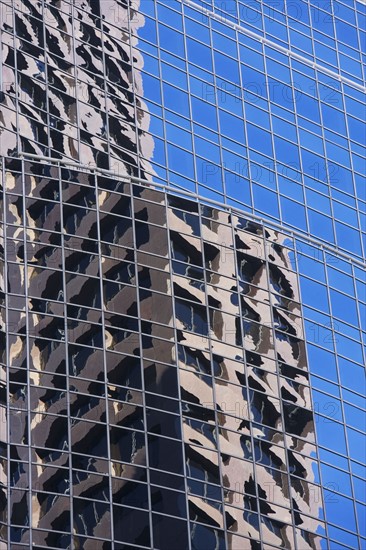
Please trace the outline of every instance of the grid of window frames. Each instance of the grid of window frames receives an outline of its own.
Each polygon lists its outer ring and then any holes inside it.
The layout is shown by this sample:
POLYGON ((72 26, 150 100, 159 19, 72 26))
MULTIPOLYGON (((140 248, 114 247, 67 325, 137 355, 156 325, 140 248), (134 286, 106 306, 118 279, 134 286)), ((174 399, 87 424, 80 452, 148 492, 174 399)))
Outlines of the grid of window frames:
POLYGON ((142 173, 147 177, 151 148, 138 143, 141 129, 135 126, 136 120, 150 120, 151 134, 154 138, 154 171, 165 181, 282 221, 357 255, 362 255, 365 237, 365 223, 364 90, 357 75, 363 67, 365 5, 361 2, 310 3, 300 0, 286 2, 191 2, 142 0, 140 6, 133 3, 126 9, 118 3, 102 15, 88 3, 65 1, 61 4, 2 3, 3 81, 2 110, 8 123, 1 140, 9 150, 35 152, 87 159, 101 166, 142 173), (119 42, 121 26, 130 44, 122 50, 119 42), (137 84, 143 66, 143 89, 137 84), (133 72, 136 77, 131 84, 127 75, 133 72), (297 42, 297 37, 307 37, 305 42, 297 42), (278 28, 286 29, 286 40, 278 28), (127 54, 131 65, 123 64, 127 54), (136 49, 136 32, 140 40, 136 49))
MULTIPOLYGON (((261 3, 228 2, 156 2, 142 0, 140 9, 145 15, 145 26, 139 30, 139 46, 144 58, 144 95, 151 118, 151 130, 155 143, 154 171, 172 185, 197 190, 202 194, 273 218, 347 250, 350 256, 361 256, 362 246, 359 230, 365 231, 365 185, 362 142, 364 138, 361 79, 364 33, 365 6, 360 2, 333 2, 331 6, 314 2, 261 3), (298 12, 305 15, 300 24, 298 12)), ((327 489, 324 505, 331 548, 357 548, 356 532, 365 537, 365 459, 364 455, 365 409, 364 355, 365 337, 365 279, 361 264, 322 246, 296 239, 296 245, 311 381, 313 389, 322 482, 327 489)), ((36 93, 49 88, 38 80, 36 93)), ((15 113, 5 110, 6 120, 13 120, 15 113)), ((32 120, 24 105, 24 119, 32 120)), ((365 538, 359 540, 361 549, 365 546, 365 538)), ((28 43, 20 48, 27 52, 28 43)))
POLYGON ((302 547, 312 541, 326 545, 313 418, 303 338, 303 327, 293 252, 293 239, 247 219, 194 202, 88 172, 8 158, 3 168, 4 254, 5 263, 2 311, 6 332, 2 363, 9 399, 5 406, 8 433, 4 434, 4 492, 9 497, 2 514, 2 537, 18 547, 108 547, 187 548, 191 547, 240 548, 264 541, 268 548, 302 547))
POLYGON ((178 528, 183 548, 201 546, 242 548, 261 539, 266 548, 363 548, 365 499, 364 434, 364 392, 360 334, 351 312, 357 287, 360 314, 365 305, 365 285, 357 262, 332 254, 290 234, 276 231, 232 213, 92 173, 8 159, 3 175, 8 187, 2 196, 5 207, 5 281, 8 286, 1 303, 3 326, 8 328, 2 358, 4 377, 11 398, 7 405, 9 455, 4 448, 4 470, 9 477, 9 511, 3 515, 3 536, 18 546, 67 547, 73 532, 74 544, 128 544, 138 547, 170 548, 178 528), (310 370, 309 379, 303 345, 304 329, 310 370), (7 517, 13 527, 7 534, 7 517))
POLYGON ((282 1, 264 2, 206 1, 142 0, 140 10, 145 16, 145 25, 139 29, 139 47, 144 59, 143 77, 144 95, 151 117, 150 131, 154 135, 155 147, 153 159, 155 169, 163 181, 194 190, 200 194, 280 220, 286 225, 296 227, 361 257, 365 243, 365 218, 366 196, 364 141, 365 134, 364 111, 365 94, 363 85, 365 6, 362 2, 328 2, 282 1))
POLYGON ((132 7, 118 2, 50 1, 0 1, 0 19, 2 52, 1 61, 1 106, 4 125, 0 146, 2 156, 12 156, 22 152, 78 160, 84 163, 144 177, 144 160, 137 161, 140 140, 144 137, 146 107, 142 99, 136 98, 135 91, 141 92, 141 81, 138 77, 142 56, 135 48, 138 23, 131 23, 135 13, 132 7))

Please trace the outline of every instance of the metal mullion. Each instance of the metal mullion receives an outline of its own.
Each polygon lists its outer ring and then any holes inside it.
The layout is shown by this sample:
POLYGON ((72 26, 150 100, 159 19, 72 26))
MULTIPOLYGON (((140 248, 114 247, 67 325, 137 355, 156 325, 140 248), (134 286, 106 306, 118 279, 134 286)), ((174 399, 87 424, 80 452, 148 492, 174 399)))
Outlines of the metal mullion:
MULTIPOLYGON (((302 176, 304 175, 302 155, 301 153, 302 151, 297 110, 295 106, 295 83, 293 77, 293 71, 292 60, 289 56, 289 66, 291 81, 291 86, 293 91, 294 105, 294 109, 295 127, 298 145, 299 159, 300 164, 299 169, 301 180, 300 184, 302 189, 304 206, 305 210, 306 229, 305 233, 311 235, 310 224, 307 200, 305 181, 304 181, 302 176)), ((322 138, 324 142, 324 140, 323 129, 322 130, 322 138)), ((316 74, 315 76, 315 85, 317 85, 316 74)))
POLYGON ((45 68, 45 78, 46 86, 45 84, 46 102, 46 109, 47 131, 47 138, 48 144, 47 148, 50 153, 52 152, 51 141, 50 131, 51 125, 50 112, 49 105, 50 101, 48 80, 48 64, 46 44, 47 44, 46 35, 46 27, 45 6, 43 1, 40 7, 42 15, 42 21, 43 39, 45 46, 44 64, 45 68))
MULTIPOLYGON (((212 333, 210 325, 210 313, 208 295, 208 291, 207 270, 205 262, 204 241, 201 230, 200 232, 200 239, 202 248, 204 283, 205 302, 208 327, 207 346, 211 364, 211 375, 210 373, 212 387, 213 403, 213 408, 215 420, 215 436, 217 448, 218 466, 220 483, 221 501, 222 510, 221 513, 223 522, 224 538, 226 546, 228 547, 227 534, 227 527, 225 509, 224 488, 222 466, 221 460, 220 439, 219 426, 217 410, 217 405, 215 381, 212 368, 213 363, 212 342, 211 344, 212 337, 212 333)), ((202 230, 202 212, 200 206, 198 209, 198 213, 200 228, 202 230)), ((221 176, 223 179, 223 172, 221 172, 221 176)), ((221 247, 222 243, 217 244, 221 247)))
MULTIPOLYGON (((10 387, 8 369, 11 365, 10 358, 9 339, 7 330, 9 326, 9 303, 8 280, 8 273, 7 268, 8 264, 7 255, 8 250, 7 229, 7 212, 6 187, 3 186, 2 194, 3 196, 3 221, 4 255, 4 269, 3 273, 4 279, 5 305, 5 310, 6 332, 5 336, 6 340, 6 365, 5 365, 7 373, 6 380, 6 386, 7 396, 11 395, 10 394, 10 387)), ((6 489, 7 497, 7 527, 6 525, 7 538, 6 542, 8 550, 11 550, 10 534, 11 526, 10 521, 11 513, 10 468, 10 421, 10 404, 8 396, 6 402, 6 437, 7 455, 6 453, 7 463, 6 471, 7 479, 6 489)), ((5 177, 6 176, 4 158, 1 166, 2 182, 6 181, 5 177)))
POLYGON ((58 165, 59 193, 60 215, 61 257, 62 261, 63 302, 64 316, 64 335, 65 357, 66 379, 66 400, 68 415, 67 420, 68 440, 69 444, 68 453, 69 485, 70 513, 70 532, 72 536, 75 532, 73 525, 74 520, 73 505, 73 477, 72 454, 72 433, 71 424, 70 401, 70 374, 68 350, 69 343, 68 340, 68 326, 67 303, 67 290, 65 264, 65 237, 63 211, 63 200, 62 177, 62 167, 58 165))
MULTIPOLYGON (((250 161, 248 133, 247 129, 246 118, 246 101, 243 77, 242 70, 241 71, 242 62, 240 54, 240 43, 239 38, 237 33, 238 60, 239 70, 239 85, 242 92, 241 96, 243 116, 243 124, 245 140, 245 146, 247 154, 247 174, 246 172, 249 188, 249 192, 250 196, 251 204, 246 207, 250 209, 250 213, 254 214, 254 197, 251 176, 250 161)), ((261 42, 261 50, 260 54, 265 58, 265 56, 263 48, 263 44, 261 42)), ((240 21, 240 16, 238 20, 240 21)), ((244 175, 243 179, 246 177, 244 175)))
MULTIPOLYGON (((104 26, 106 23, 104 19, 100 19, 100 30, 101 34, 102 54, 103 72, 104 96, 104 104, 106 119, 106 135, 108 155, 108 164, 111 169, 111 146, 110 142, 109 121, 109 116, 108 101, 107 99, 108 95, 107 88, 108 84, 107 83, 106 62, 105 41, 105 36, 106 32, 104 26)), ((99 227, 99 221, 98 223, 98 229, 99 227)))
MULTIPOLYGON (((275 145, 274 133, 272 121, 272 112, 271 105, 275 102, 270 99, 268 76, 269 74, 267 68, 267 54, 262 43, 262 53, 264 65, 264 71, 263 75, 265 79, 266 91, 268 95, 268 101, 267 99, 268 108, 267 113, 268 113, 270 129, 269 130, 272 148, 272 152, 273 168, 276 189, 275 191, 279 215, 279 219, 281 224, 283 223, 282 208, 280 197, 279 187, 278 183, 277 166, 276 152, 275 145)), ((288 57, 288 68, 291 76, 290 57, 288 57)), ((270 188, 263 185, 260 180, 259 184, 263 186, 265 189, 270 190, 270 188)), ((255 210, 254 200, 253 202, 253 209, 255 210)), ((251 174, 251 161, 249 165, 250 169, 251 174)), ((287 67, 285 64, 284 66, 286 69, 287 67)), ((284 139, 287 139, 286 135, 284 139)), ((283 164, 283 161, 280 163, 283 164)))
MULTIPOLYGON (((322 469, 321 467, 322 463, 319 457, 319 470, 320 490, 322 498, 324 517, 324 526, 326 535, 329 544, 329 534, 328 529, 329 519, 327 515, 327 511, 325 505, 325 497, 323 492, 323 488, 327 485, 323 483, 322 474, 322 469)), ((326 267, 326 252, 320 246, 320 250, 322 254, 322 262, 325 268, 326 286, 327 298, 330 306, 329 286, 326 267)), ((314 432, 317 451, 317 455, 318 453, 319 445, 322 443, 318 441, 316 426, 317 424, 317 418, 315 415, 316 412, 313 405, 314 420, 315 434, 314 432)), ((311 376, 309 377, 309 389, 310 387, 312 406, 313 404, 313 392, 311 380, 311 376)), ((330 329, 332 332, 332 338, 333 336, 333 317, 330 312, 330 317, 331 325, 330 329)), ((332 353, 337 361, 337 354, 335 349, 333 349, 332 353)), ((337 384, 339 387, 339 377, 338 366, 337 369, 337 376, 338 380, 337 384)), ((309 375, 311 375, 311 369, 310 365, 308 363, 308 369, 309 375)), ((304 331, 305 341, 307 345, 307 339, 304 331)), ((334 342, 334 339, 331 340, 334 342)), ((301 294, 301 286, 300 289, 301 294)), ((343 410, 342 413, 343 416, 343 410)))
MULTIPOLYGON (((31 473, 32 451, 31 411, 30 386, 30 377, 29 366, 30 350, 29 339, 30 335, 29 310, 28 285, 28 276, 27 269, 28 261, 27 238, 26 194, 25 187, 25 173, 24 160, 22 160, 22 184, 23 206, 22 214, 23 218, 23 223, 22 227, 23 231, 24 261, 24 293, 25 307, 26 335, 27 379, 27 415, 28 419, 27 426, 28 450, 28 468, 30 468, 30 475, 31 473)), ((33 480, 31 474, 29 478, 28 498, 29 506, 29 543, 31 548, 33 543, 32 540, 32 484, 33 480)))
MULTIPOLYGON (((331 12, 331 17, 333 26, 334 34, 335 52, 337 61, 337 65, 338 73, 339 77, 342 77, 342 72, 340 60, 340 54, 339 41, 336 25, 334 4, 331 0, 328 5, 331 12)), ((363 67, 362 58, 358 61, 361 66, 361 73, 363 73, 363 67)), ((361 58, 361 53, 360 44, 358 44, 358 49, 361 58)), ((342 19, 347 25, 351 25, 349 22, 342 19)), ((359 42, 358 32, 357 34, 357 42, 359 42)), ((356 12, 355 14, 355 19, 357 22, 356 12)), ((319 10, 319 3, 318 8, 319 10)), ((348 54, 347 55, 348 58, 348 54)))
MULTIPOLYGON (((141 178, 141 163, 143 162, 143 158, 141 152, 138 122, 139 119, 137 109, 137 98, 136 100, 137 89, 134 76, 135 70, 138 72, 135 68, 134 59, 134 50, 137 55, 142 55, 136 45, 132 46, 133 39, 137 40, 137 32, 133 33, 133 28, 131 24, 131 7, 134 8, 131 4, 133 0, 127 1, 127 32, 129 39, 129 45, 128 43, 130 60, 132 83, 132 91, 133 99, 134 119, 134 133, 136 141, 136 168, 138 177, 141 178)), ((140 105, 139 109, 142 109, 142 105, 140 105)), ((143 100, 139 100, 140 103, 143 100)))
POLYGON ((79 70, 76 64, 76 49, 75 40, 76 42, 75 32, 76 26, 75 22, 79 21, 75 17, 75 10, 77 9, 74 2, 70 2, 69 9, 71 19, 72 39, 73 64, 74 70, 74 78, 76 89, 75 95, 76 103, 76 124, 78 145, 77 158, 80 161, 81 147, 81 139, 80 134, 81 124, 78 92, 77 94, 78 82, 79 77, 78 70, 79 70))
MULTIPOLYGON (((194 174, 194 185, 196 190, 198 191, 198 185, 197 183, 198 179, 197 174, 196 155, 195 148, 193 120, 192 97, 190 83, 190 75, 188 66, 189 62, 187 50, 187 37, 185 21, 187 16, 186 16, 184 8, 184 3, 181 3, 181 7, 182 25, 184 41, 184 47, 186 56, 185 60, 185 64, 187 84, 187 91, 189 110, 191 117, 190 121, 191 141, 193 162, 194 174)), ((211 37, 211 32, 209 29, 210 35, 211 37)), ((169 176, 168 181, 171 180, 169 176)))
POLYGON ((22 153, 22 147, 19 130, 20 129, 19 114, 20 111, 19 106, 19 98, 18 94, 20 89, 18 78, 18 70, 17 55, 18 49, 16 45, 15 32, 15 5, 12 1, 10 6, 12 11, 13 32, 12 37, 13 35, 13 48, 15 53, 14 58, 14 83, 16 89, 14 93, 15 112, 16 118, 16 135, 17 151, 22 153))
POLYGON ((98 250, 98 263, 99 271, 100 289, 101 311, 103 338, 103 350, 104 372, 105 401, 106 427, 107 448, 108 458, 109 486, 110 512, 110 524, 111 542, 112 550, 114 547, 114 534, 113 511, 113 488, 112 465, 110 441, 110 422, 109 411, 108 388, 107 358, 106 354, 105 337, 105 308, 104 304, 103 277, 102 246, 101 248, 100 218, 98 176, 94 174, 95 187, 96 205, 97 228, 98 250))
MULTIPOLYGON (((162 113, 163 135, 162 139, 163 143, 164 151, 166 162, 166 166, 163 168, 166 174, 167 182, 168 185, 172 185, 174 189, 174 182, 171 182, 171 176, 169 167, 168 156, 168 151, 167 136, 166 127, 167 123, 166 116, 166 108, 164 102, 163 77, 162 67, 161 52, 159 30, 159 21, 156 12, 153 17, 153 20, 155 24, 156 36, 157 59, 159 74, 157 77, 159 81, 159 85, 160 95, 162 99, 162 113)), ((155 172, 153 178, 156 174, 154 166, 152 166, 152 171, 155 172)), ((154 186, 156 185, 156 182, 153 182, 154 186)), ((158 175, 159 180, 162 178, 158 175)), ((142 184, 144 182, 141 180, 142 184)), ((153 0, 154 2, 157 0, 153 0)))
POLYGON ((363 37, 361 34, 360 30, 362 30, 362 26, 359 24, 359 20, 363 16, 359 17, 359 13, 362 13, 357 10, 357 2, 355 2, 355 18, 357 35, 358 49, 358 50, 360 54, 360 59, 357 61, 360 63, 361 67, 361 72, 363 76, 363 80, 365 84, 366 80, 366 68, 364 67, 363 60, 363 54, 362 47, 363 43, 362 39, 363 37))
MULTIPOLYGON (((350 161, 350 167, 352 175, 352 182, 353 186, 354 196, 356 200, 356 214, 358 222, 358 226, 357 230, 359 237, 360 241, 361 255, 365 259, 366 251, 364 243, 362 236, 362 229, 360 207, 360 198, 357 190, 354 173, 355 173, 351 143, 349 128, 348 120, 348 116, 344 116, 345 120, 346 129, 348 144, 348 150, 350 161)), ((342 96, 342 100, 344 109, 344 114, 347 115, 348 114, 345 108, 346 104, 345 100, 345 96, 343 87, 341 86, 340 92, 342 96)), ((336 240, 337 242, 337 236, 335 233, 336 240)))
POLYGON ((191 535, 189 511, 188 485, 186 467, 186 457, 184 439, 184 433, 183 414, 181 388, 179 358, 177 336, 177 331, 175 303, 173 272, 173 260, 171 243, 170 239, 170 235, 169 212, 171 207, 168 204, 169 195, 164 191, 164 202, 166 213, 166 226, 168 246, 168 252, 169 274, 173 319, 172 317, 174 333, 174 348, 176 359, 177 385, 178 389, 179 411, 181 435, 181 443, 184 472, 185 501, 186 503, 186 526, 188 537, 188 550, 191 550, 191 535))
POLYGON ((135 275, 136 298, 139 330, 138 337, 140 352, 140 368, 142 396, 144 425, 145 449, 147 488, 149 521, 150 543, 150 547, 153 548, 153 521, 151 497, 151 491, 149 451, 149 446, 147 426, 147 411, 144 376, 144 361, 142 335, 140 298, 139 291, 138 264, 137 259, 138 250, 136 244, 136 235, 134 201, 134 187, 133 183, 130 183, 131 211, 131 223, 133 238, 134 259, 135 275))
MULTIPOLYGON (((357 278, 355 272, 354 267, 351 262, 352 275, 353 279, 354 294, 358 316, 358 328, 360 332, 360 339, 361 343, 363 343, 362 332, 362 327, 360 322, 361 320, 361 313, 359 304, 361 300, 358 295, 358 291, 356 282, 357 278)), ((364 345, 362 345, 362 350, 364 359, 364 363, 366 366, 366 350, 364 345)))
MULTIPOLYGON (((328 158, 326 151, 326 142, 324 128, 322 109, 322 102, 320 96, 320 87, 321 83, 319 82, 318 73, 314 66, 315 80, 317 91, 317 99, 316 97, 318 103, 321 126, 323 146, 324 146, 324 154, 322 158, 324 159, 324 166, 326 173, 327 180, 326 184, 328 188, 329 195, 328 196, 330 207, 332 227, 333 233, 334 243, 337 248, 338 246, 338 240, 336 231, 332 192, 333 188, 331 181, 331 176, 329 168, 331 164, 331 162, 328 158)), ((320 179, 319 173, 316 179, 320 179)))
MULTIPOLYGON (((210 45, 209 45, 213 70, 212 74, 213 78, 213 83, 215 102, 214 106, 217 125, 217 133, 214 129, 209 131, 216 133, 218 137, 218 143, 220 158, 220 171, 222 192, 218 194, 223 195, 223 200, 226 204, 227 198, 225 187, 224 167, 221 135, 220 122, 219 109, 218 92, 217 81, 218 77, 216 73, 216 69, 215 62, 213 34, 211 18, 208 18, 207 25, 210 37, 210 45)), ((210 191, 217 194, 218 192, 214 189, 210 191)), ((197 186, 197 193, 199 193, 199 186, 197 186)), ((206 99, 202 98, 205 101, 210 104, 206 99)))

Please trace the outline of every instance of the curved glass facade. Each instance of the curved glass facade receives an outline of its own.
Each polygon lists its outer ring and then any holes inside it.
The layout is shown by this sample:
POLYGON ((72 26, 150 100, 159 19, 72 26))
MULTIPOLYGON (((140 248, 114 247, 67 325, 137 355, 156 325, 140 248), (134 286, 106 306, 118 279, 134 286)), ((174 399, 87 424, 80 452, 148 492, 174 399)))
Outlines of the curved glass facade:
POLYGON ((142 2, 140 10, 145 14, 145 23, 139 31, 139 48, 144 58, 143 76, 144 94, 151 116, 150 130, 157 139, 153 159, 156 170, 162 180, 194 190, 198 193, 280 221, 361 257, 365 242, 364 115, 365 90, 363 76, 365 49, 364 27, 365 5, 357 1, 322 3, 301 1, 246 2, 221 0, 216 2, 193 1, 142 2))
POLYGON ((365 4, 357 0, 338 1, 144 0, 1 1, 2 73, 0 147, 2 155, 0 288, 2 399, 1 548, 136 548, 208 550, 219 549, 362 549, 366 547, 366 412, 365 155, 365 4))

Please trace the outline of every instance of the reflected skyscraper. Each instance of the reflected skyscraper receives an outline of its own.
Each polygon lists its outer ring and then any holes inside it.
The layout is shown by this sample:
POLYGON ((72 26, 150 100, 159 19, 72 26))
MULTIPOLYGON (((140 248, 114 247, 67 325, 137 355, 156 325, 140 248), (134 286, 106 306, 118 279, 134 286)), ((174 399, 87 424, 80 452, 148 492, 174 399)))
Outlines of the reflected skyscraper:
POLYGON ((150 158, 153 147, 153 139, 145 133, 149 125, 149 116, 143 98, 141 76, 142 56, 136 47, 139 20, 134 9, 115 1, 91 2, 14 2, 10 0, 2 3, 2 33, 3 88, 2 107, 3 125, 1 146, 3 155, 25 152, 67 159, 128 174, 145 176, 146 162, 137 159, 139 152, 146 158, 150 158))
POLYGON ((1 1, 2 82, 1 105, 1 166, 0 351, 2 392, 0 548, 153 549, 362 549, 365 545, 365 402, 364 397, 365 289, 363 263, 364 197, 361 103, 364 83, 361 60, 365 4, 336 1, 326 8, 310 2, 178 1, 67 0, 29 2, 1 1))

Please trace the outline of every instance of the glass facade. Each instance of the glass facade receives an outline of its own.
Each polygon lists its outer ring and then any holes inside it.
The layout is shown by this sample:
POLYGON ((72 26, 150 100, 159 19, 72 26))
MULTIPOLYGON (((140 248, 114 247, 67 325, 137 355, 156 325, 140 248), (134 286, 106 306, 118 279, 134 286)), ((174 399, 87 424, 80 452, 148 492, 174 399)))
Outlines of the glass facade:
POLYGON ((2 359, 9 393, 7 412, 10 453, 3 472, 8 472, 10 543, 60 548, 109 547, 112 539, 118 549, 131 542, 149 548, 257 548, 260 540, 269 548, 320 548, 325 535, 318 461, 306 355, 293 239, 238 215, 123 181, 34 162, 19 162, 9 158, 5 163, 7 217, 5 229, 6 258, 4 318, 8 320, 7 342, 2 359), (23 198, 30 202, 21 228, 15 215, 23 198), (58 198, 48 198, 51 184, 58 198), (179 529, 179 545, 173 542, 179 529), (28 191, 23 196, 23 181, 28 191))
POLYGON ((72 548, 237 549, 361 549, 366 547, 366 411, 365 352, 366 335, 365 232, 365 4, 359 1, 140 0, 1 1, 2 73, 0 147, 2 157, 0 298, 2 387, 2 485, 1 548, 72 548))
POLYGON ((165 143, 165 147, 156 147, 153 159, 158 174, 172 185, 187 187, 201 194, 280 221, 361 257, 365 243, 365 193, 364 128, 365 4, 355 1, 339 2, 275 1, 251 2, 210 0, 193 2, 142 2, 141 10, 145 15, 145 25, 139 30, 139 47, 144 57, 143 77, 145 98, 152 116, 151 132, 165 143))

